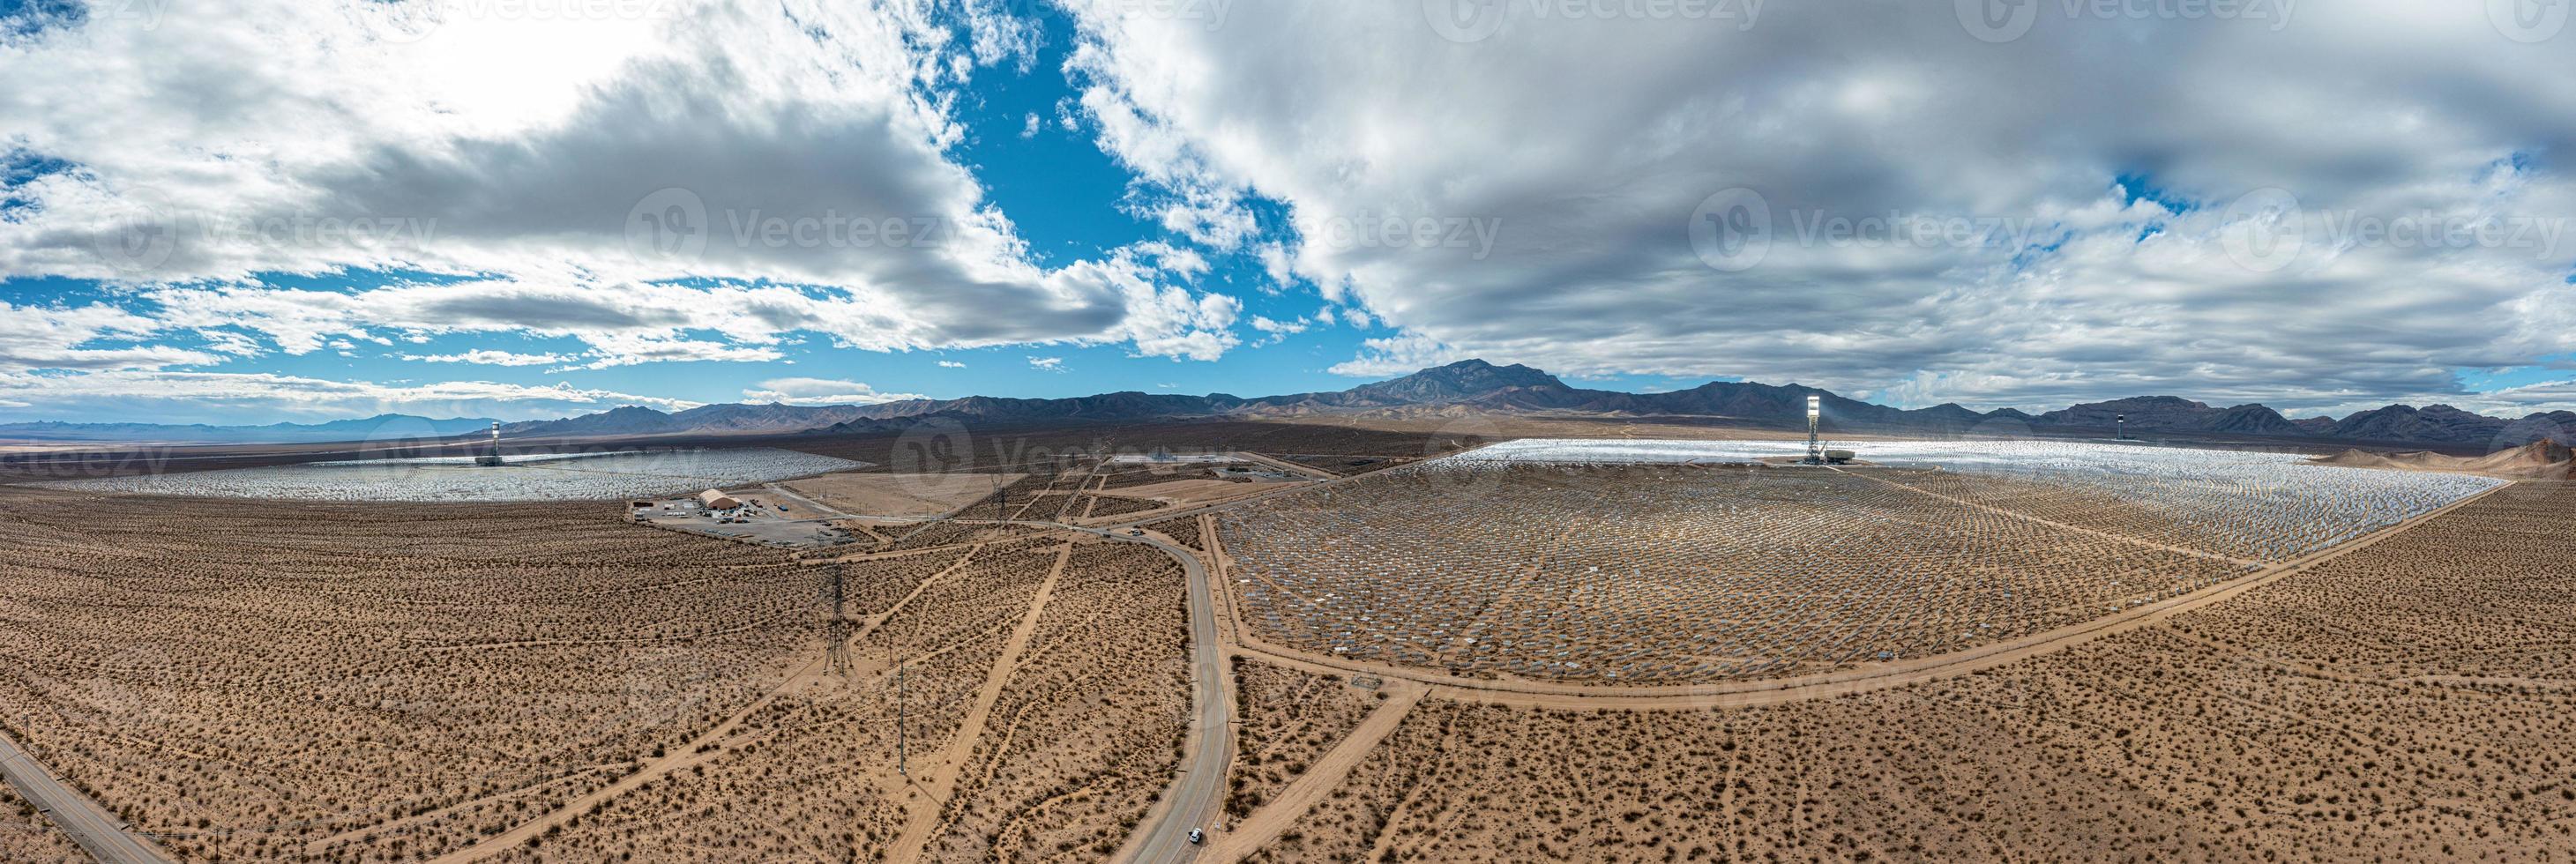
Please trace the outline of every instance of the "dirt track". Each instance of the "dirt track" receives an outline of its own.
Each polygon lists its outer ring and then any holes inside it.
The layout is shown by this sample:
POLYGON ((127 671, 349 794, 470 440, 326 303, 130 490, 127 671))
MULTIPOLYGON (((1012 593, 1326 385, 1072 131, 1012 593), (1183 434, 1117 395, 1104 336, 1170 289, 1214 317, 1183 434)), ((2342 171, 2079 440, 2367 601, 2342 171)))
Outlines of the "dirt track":
POLYGON ((1001 656, 993 662, 973 704, 945 752, 926 775, 911 779, 921 792, 921 797, 915 800, 904 831, 888 855, 889 861, 906 862, 918 860, 968 759, 981 737, 984 726, 1003 688, 1018 667, 1020 654, 1025 650, 1073 550, 1071 543, 1058 547, 1057 558, 1039 587, 1027 610, 1003 646, 1001 656))
POLYGON ((1235 649, 1277 663, 1328 672, 1372 674, 1431 685, 1431 698, 1502 705, 1563 708, 1684 709, 1761 705, 1824 698, 1964 675, 2120 632, 2218 602, 2377 543, 2494 493, 2488 490, 2334 548, 2270 567, 2253 575, 2182 596, 2129 608, 2092 621, 1962 651, 1900 661, 1862 670, 1768 680, 1657 687, 1599 686, 1516 680, 1494 681, 1468 679, 1413 667, 1339 660, 1245 640, 1235 649))

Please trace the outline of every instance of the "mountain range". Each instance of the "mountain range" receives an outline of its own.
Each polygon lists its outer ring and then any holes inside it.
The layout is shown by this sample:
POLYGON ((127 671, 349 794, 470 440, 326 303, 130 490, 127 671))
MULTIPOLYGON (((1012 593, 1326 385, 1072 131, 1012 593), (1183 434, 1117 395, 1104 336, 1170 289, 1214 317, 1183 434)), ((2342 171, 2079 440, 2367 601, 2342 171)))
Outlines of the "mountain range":
POLYGON ((106 423, 72 423, 52 421, 0 424, 0 438, 30 441, 148 443, 300 443, 366 441, 434 440, 488 430, 495 421, 489 418, 432 418, 403 414, 381 414, 373 417, 308 424, 280 423, 251 426, 220 426, 201 424, 106 423))
MULTIPOLYGON (((1533 415, 1685 419, 1781 429, 1802 428, 1806 396, 1818 396, 1831 429, 1898 434, 2012 434, 2025 430, 2111 430, 2122 416, 2133 433, 2188 433, 2500 447, 2544 437, 2565 441, 2576 428, 2576 412, 2557 411, 2512 418, 2489 417, 2445 405, 2392 405, 2344 417, 2289 419, 2261 403, 2219 407, 2174 396, 2145 396, 2082 404, 2035 415, 2009 408, 1982 412, 1949 403, 1911 410, 1878 405, 1807 386, 1722 381, 1660 394, 1578 389, 1535 367, 1466 360, 1340 391, 1247 398, 1222 393, 1199 396, 1122 392, 1054 399, 984 397, 905 400, 866 405, 713 404, 670 413, 633 405, 571 418, 503 424, 511 437, 764 433, 842 434, 896 431, 931 417, 978 423, 1132 422, 1165 419, 1283 419, 1319 415, 1412 419, 1492 413, 1533 415)), ((115 440, 384 440, 389 427, 428 437, 469 433, 487 427, 489 420, 388 416, 323 424, 231 427, 42 423, 0 425, 0 438, 115 440)))

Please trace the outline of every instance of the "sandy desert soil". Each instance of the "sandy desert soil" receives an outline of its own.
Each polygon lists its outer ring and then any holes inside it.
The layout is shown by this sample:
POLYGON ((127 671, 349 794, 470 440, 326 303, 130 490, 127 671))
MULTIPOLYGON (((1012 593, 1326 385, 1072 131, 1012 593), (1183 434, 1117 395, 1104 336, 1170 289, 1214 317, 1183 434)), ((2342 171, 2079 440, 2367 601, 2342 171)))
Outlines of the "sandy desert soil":
POLYGON ((1121 839, 1168 777, 1186 706, 1186 679, 1178 680, 1180 589, 1177 566, 1138 547, 1020 543, 978 548, 970 557, 928 552, 917 559, 948 562, 911 592, 861 620, 869 625, 852 651, 856 669, 848 681, 825 676, 762 709, 713 757, 640 789, 499 860, 658 860, 879 860, 921 852, 923 860, 977 860, 985 849, 1022 861, 1121 839), (934 830, 898 848, 910 815, 926 807, 934 830), (908 754, 909 779, 893 770, 898 734, 908 754), (1113 639, 1100 638, 1107 620, 1127 622, 1113 639), (1027 619, 1036 621, 1024 642, 1012 637, 1027 619), (953 766, 941 760, 952 751, 973 757, 953 766), (886 658, 903 666, 899 684, 886 658))
MULTIPOLYGON (((350 830, 485 798, 574 794, 609 781, 654 747, 674 744, 757 692, 811 638, 814 578, 775 553, 644 529, 602 530, 615 506, 329 505, 110 497, 15 491, 0 496, 0 630, 0 712, 25 725, 20 738, 41 759, 148 831, 169 832, 172 851, 192 857, 265 858, 350 830)), ((393 857, 440 846, 497 823, 489 813, 459 817, 338 848, 342 858, 393 857)))
POLYGON ((2217 605, 2049 655, 1958 679, 1809 702, 1737 710, 1570 711, 1425 701, 1326 798, 1254 860, 2322 860, 2562 860, 2576 850, 2576 790, 2562 721, 2576 699, 2576 535, 2565 530, 2576 490, 2557 483, 2510 487, 2381 542, 2217 605))
POLYGON ((1379 700, 1374 691, 1354 686, 1349 678, 1278 666, 1238 656, 1232 661, 1236 684, 1237 750, 1229 775, 1230 788, 1224 811, 1229 825, 1271 800, 1364 719, 1379 700))
POLYGON ((971 754, 958 766, 956 784, 922 857, 938 861, 1096 860, 1115 851, 1173 775, 1189 709, 1182 571, 1171 559, 1147 547, 1119 542, 1076 545, 971 754))
POLYGON ((1168 508, 1162 501, 1134 499, 1095 495, 1086 497, 1091 498, 1091 504, 1083 515, 1085 519, 1100 520, 1110 517, 1134 516, 1168 508))
MULTIPOLYGON (((783 485, 820 503, 856 515, 920 517, 942 515, 991 494, 992 488, 985 482, 974 482, 949 475, 933 475, 841 472, 787 482, 783 485)), ((1021 481, 1025 474, 992 474, 987 482, 1008 485, 1021 481)))
POLYGON ((1120 497, 1166 499, 1178 504, 1189 505, 1230 498, 1278 487, 1273 484, 1240 483, 1226 480, 1209 478, 1193 478, 1153 484, 1115 489, 1106 494, 1120 497))
POLYGON ((2476 457, 2455 456, 2426 451, 2379 453, 2350 449, 2331 455, 2312 458, 2318 464, 2443 472, 2469 473, 2504 478, 2544 480, 2566 480, 2575 461, 2567 445, 2546 438, 2516 448, 2476 457))
POLYGON ((1207 549, 1202 529, 1200 516, 1192 514, 1139 526, 1146 530, 1162 533, 1181 545, 1204 553, 1207 549))
POLYGON ((26 864, 70 864, 89 861, 90 857, 5 783, 0 783, 0 861, 19 862, 26 864))
MULTIPOLYGON (((525 860, 881 858, 920 800, 892 771, 898 688, 915 771, 947 770, 975 804, 944 824, 932 857, 957 844, 1028 850, 1086 849, 1122 838, 1170 776, 1188 701, 1179 567, 1146 547, 1047 539, 877 555, 840 565, 855 639, 846 679, 823 666, 822 566, 769 550, 623 525, 613 505, 378 505, 239 502, 5 490, 0 516, 0 716, 38 758, 189 860, 525 860), (1069 561, 1049 603, 1036 600, 1058 561, 1069 561), (942 767, 932 756, 953 749, 985 761, 942 767), (1039 811, 1031 796, 1080 792, 1039 811), (1033 622, 1024 644, 1010 644, 1020 620, 1033 622)), ((41 854, 44 835, 6 836, 0 861, 41 854)))

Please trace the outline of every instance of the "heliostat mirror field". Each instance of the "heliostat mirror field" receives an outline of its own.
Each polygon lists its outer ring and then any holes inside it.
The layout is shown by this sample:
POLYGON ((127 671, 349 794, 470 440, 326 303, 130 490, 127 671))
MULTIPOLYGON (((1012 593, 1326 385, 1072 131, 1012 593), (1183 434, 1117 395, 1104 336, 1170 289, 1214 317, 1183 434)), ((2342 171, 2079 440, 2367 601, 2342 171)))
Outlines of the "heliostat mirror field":
POLYGON ((1803 442, 1528 439, 1391 470, 1315 492, 1269 499, 1218 518, 1244 616, 1255 638, 1304 653, 1443 670, 1457 675, 1606 684, 1672 684, 1813 674, 1941 654, 2043 633, 2265 572, 2435 510, 2500 483, 2483 477, 2316 466, 2295 455, 2117 445, 2025 442, 1872 442, 1861 447, 1869 467, 1763 467, 1758 460, 1803 452, 1803 442))

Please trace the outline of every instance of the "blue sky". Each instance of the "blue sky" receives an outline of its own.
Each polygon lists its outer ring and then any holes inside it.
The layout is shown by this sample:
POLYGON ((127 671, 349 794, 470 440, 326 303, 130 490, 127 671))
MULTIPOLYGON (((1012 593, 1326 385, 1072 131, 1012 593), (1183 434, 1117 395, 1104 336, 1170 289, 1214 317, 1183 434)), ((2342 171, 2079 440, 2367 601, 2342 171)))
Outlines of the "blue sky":
POLYGON ((2058 8, 2000 39, 1937 5, 1862 13, 1727 3, 1708 20, 1625 6, 1543 17, 1505 2, 1471 28, 1407 4, 926 0, 750 6, 683 0, 525 7, 442 0, 312 4, 255 0, 225 10, 155 3, 0 5, 0 330, 0 420, 271 422, 402 412, 543 418, 633 404, 1075 395, 1117 390, 1254 395, 1336 389, 1470 356, 1548 368, 1583 386, 1651 392, 1725 379, 1808 383, 1891 404, 2045 408, 2143 393, 2273 405, 2298 415, 2437 401, 2505 415, 2576 405, 2576 192, 2564 155, 2576 132, 2576 95, 2540 85, 2576 36, 2519 32, 2477 10, 2359 2, 2276 22, 2091 17, 2058 8))

